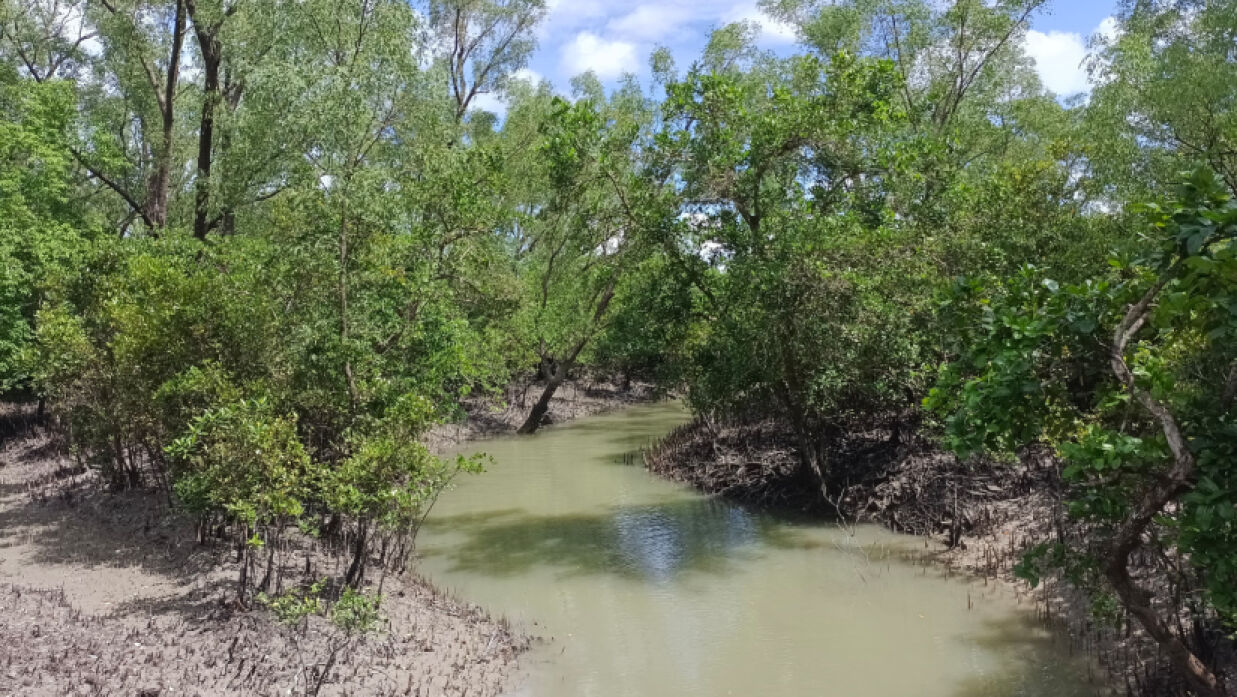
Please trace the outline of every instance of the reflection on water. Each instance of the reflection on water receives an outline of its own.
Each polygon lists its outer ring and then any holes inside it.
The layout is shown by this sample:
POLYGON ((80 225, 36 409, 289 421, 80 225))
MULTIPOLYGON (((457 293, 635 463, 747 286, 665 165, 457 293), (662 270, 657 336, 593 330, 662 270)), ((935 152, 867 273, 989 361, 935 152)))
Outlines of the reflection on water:
POLYGON ((743 548, 760 539, 770 538, 782 531, 777 526, 746 511, 709 498, 698 497, 645 505, 627 505, 601 509, 594 513, 567 513, 555 515, 532 515, 521 509, 507 509, 481 514, 437 515, 426 522, 427 537, 454 532, 461 539, 456 545, 423 545, 422 556, 430 559, 444 555, 449 561, 448 572, 482 573, 491 576, 519 575, 537 567, 553 567, 563 575, 598 573, 614 574, 649 583, 666 583, 685 570, 723 570, 725 564, 742 555, 743 548))
POLYGON ((848 531, 832 526, 788 522, 702 496, 649 476, 639 467, 621 464, 623 456, 686 418, 676 405, 657 405, 557 427, 535 437, 499 439, 481 445, 496 461, 489 473, 469 479, 443 497, 421 534, 422 570, 440 584, 550 640, 526 661, 529 673, 518 695, 632 697, 735 695, 873 697, 1066 697, 1095 694, 1057 645, 1005 596, 980 584, 966 584, 909 561, 920 542, 870 527, 848 531))

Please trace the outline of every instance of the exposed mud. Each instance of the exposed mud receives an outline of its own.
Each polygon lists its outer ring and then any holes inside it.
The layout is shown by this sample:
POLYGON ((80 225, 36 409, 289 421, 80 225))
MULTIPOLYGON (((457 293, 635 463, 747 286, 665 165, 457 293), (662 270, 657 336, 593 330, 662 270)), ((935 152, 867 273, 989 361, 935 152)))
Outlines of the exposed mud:
MULTIPOLYGON (((75 465, 49 431, 39 426, 33 406, 2 404, 0 412, 0 592, 0 695, 407 695, 499 695, 511 682, 530 639, 477 608, 443 595, 413 575, 375 579, 381 586, 383 625, 377 632, 351 638, 319 616, 294 629, 280 624, 265 610, 238 607, 232 599, 236 567, 230 551, 219 545, 199 545, 193 523, 176 515, 162 495, 147 491, 105 494, 92 473, 75 465)), ((515 432, 540 388, 533 383, 508 389, 502 397, 474 398, 464 403, 465 419, 432 430, 425 442, 439 452, 465 441, 515 432)), ((655 393, 648 384, 619 385, 605 381, 577 380, 560 387, 548 416, 552 424, 652 399, 655 393)), ((308 543, 286 553, 287 588, 317 577, 342 574, 341 560, 308 543)))
MULTIPOLYGON (((477 608, 442 595, 416 577, 373 579, 373 593, 380 579, 383 621, 377 631, 352 637, 319 616, 296 628, 285 627, 262 608, 241 608, 234 603, 236 568, 231 553, 220 545, 198 545, 193 525, 169 510, 167 500, 151 492, 104 493, 90 472, 75 468, 44 432, 23 418, 9 419, 0 452, 0 643, 0 695, 499 695, 510 680, 529 639, 477 608)), ((319 548, 305 545, 288 553, 285 587, 336 573, 341 562, 319 548)))

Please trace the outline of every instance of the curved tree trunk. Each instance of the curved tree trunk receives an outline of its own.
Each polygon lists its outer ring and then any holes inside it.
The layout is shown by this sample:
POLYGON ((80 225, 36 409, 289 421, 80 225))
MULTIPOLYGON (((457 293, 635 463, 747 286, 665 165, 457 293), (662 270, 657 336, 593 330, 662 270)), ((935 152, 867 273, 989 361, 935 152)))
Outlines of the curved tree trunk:
POLYGON ((1129 571, 1129 556, 1141 545, 1144 532, 1167 505, 1190 487, 1195 471, 1195 458, 1175 417, 1166 406, 1138 385, 1125 359, 1125 350, 1147 321, 1156 298, 1173 276, 1174 269, 1170 269, 1135 305, 1131 306, 1115 331, 1110 357, 1112 371, 1141 407, 1160 424, 1173 456, 1173 462, 1166 472, 1150 484, 1133 510, 1118 528, 1105 554, 1103 572, 1122 604, 1141 624, 1168 656, 1171 662, 1200 697, 1223 697, 1227 692, 1215 672, 1189 648, 1152 605, 1152 593, 1135 582, 1129 571))
POLYGON ((579 356, 600 327, 615 293, 618 280, 616 275, 603 289, 599 289, 596 296, 596 305, 591 318, 591 326, 574 344, 561 360, 556 359, 546 347, 545 340, 541 342, 541 360, 539 372, 547 381, 541 395, 517 433, 527 435, 535 433, 541 426, 549 407, 549 403, 579 356))

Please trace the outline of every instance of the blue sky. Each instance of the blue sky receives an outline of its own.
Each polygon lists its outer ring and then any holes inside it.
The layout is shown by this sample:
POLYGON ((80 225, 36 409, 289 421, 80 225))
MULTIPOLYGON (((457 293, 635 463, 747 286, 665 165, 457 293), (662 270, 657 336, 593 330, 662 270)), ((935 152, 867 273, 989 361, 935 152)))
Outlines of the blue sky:
MULTIPOLYGON (((660 44, 670 49, 680 67, 686 67, 699 53, 710 30, 723 24, 743 19, 760 22, 762 29, 759 42, 764 48, 790 50, 794 45, 794 32, 762 15, 754 0, 550 0, 548 17, 539 30, 539 48, 529 64, 529 77, 549 79, 558 91, 567 92, 570 78, 590 68, 609 84, 626 71, 646 77, 649 53, 660 44)), ((1081 66, 1085 54, 1087 38, 1106 26, 1105 21, 1115 11, 1116 0, 1051 0, 1047 8, 1035 17, 1026 45, 1046 86, 1063 97, 1086 89, 1086 78, 1081 66)))

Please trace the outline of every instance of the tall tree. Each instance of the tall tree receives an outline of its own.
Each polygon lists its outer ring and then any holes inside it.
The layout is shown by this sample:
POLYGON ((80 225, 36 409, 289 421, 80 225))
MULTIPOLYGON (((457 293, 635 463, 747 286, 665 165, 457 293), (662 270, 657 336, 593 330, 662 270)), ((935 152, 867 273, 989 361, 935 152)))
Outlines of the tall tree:
POLYGON ((1237 38, 1237 7, 1232 2, 1157 1, 1124 3, 1115 30, 1100 40, 1090 66, 1096 86, 1086 115, 1091 144, 1088 163, 1114 208, 1124 200, 1139 200, 1173 188, 1180 173, 1203 164, 1219 174, 1231 191, 1237 192, 1237 114, 1233 106, 1237 93, 1237 68, 1231 59, 1232 44, 1237 38))
POLYGON ((10 64, 0 64, 0 391, 29 387, 30 368, 27 354, 34 336, 37 313, 55 275, 81 261, 82 249, 95 231, 97 222, 75 193, 75 165, 67 149, 73 117, 73 93, 70 85, 60 81, 22 79, 10 64))
MULTIPOLYGON (((212 227, 210 219, 210 199, 211 173, 214 149, 215 114, 221 100, 225 97, 221 90, 220 73, 224 58, 221 33, 224 24, 238 9, 241 1, 210 3, 185 0, 185 7, 197 41, 203 76, 203 90, 198 140, 193 232, 200 239, 204 239, 212 227)), ((233 105, 239 97, 240 85, 229 84, 229 93, 226 98, 233 105)))
POLYGON ((478 95, 487 94, 501 90, 516 71, 525 66, 536 45, 534 30, 546 13, 546 0, 430 0, 428 7, 429 21, 441 46, 457 120, 462 119, 478 95))
POLYGON ((114 77, 119 94, 114 97, 99 88, 97 98, 115 104, 118 121, 107 124, 93 123, 85 147, 76 150, 83 165, 125 200, 153 234, 167 226, 176 154, 177 110, 187 23, 186 5, 180 0, 171 3, 142 0, 101 0, 92 18, 98 29, 104 50, 98 67, 106 72, 102 79, 114 77), (119 157, 129 161, 123 169, 115 170, 112 165, 119 157), (125 133, 127 123, 137 123, 136 132, 125 133), (135 177, 143 179, 142 186, 131 182, 135 177), (109 132, 113 127, 119 131, 118 137, 109 132), (126 135, 134 139, 125 144, 126 135))
POLYGON ((888 135, 899 130, 907 117, 897 101, 900 82, 890 62, 839 54, 826 61, 813 56, 779 60, 750 51, 751 28, 735 25, 716 32, 703 61, 684 78, 669 85, 658 155, 679 185, 678 221, 664 246, 684 280, 694 285, 704 300, 705 327, 691 352, 690 401, 700 409, 720 414, 773 413, 789 422, 796 436, 804 482, 822 493, 827 481, 826 449, 853 417, 902 401, 917 357, 910 323, 923 276, 905 229, 896 225, 888 204, 899 158, 888 135))
MULTIPOLYGON (((641 228, 655 211, 649 204, 649 190, 640 180, 639 144, 649 135, 650 115, 648 104, 632 84, 601 104, 585 97, 573 104, 554 97, 542 129, 542 138, 520 190, 519 207, 525 212, 514 237, 516 264, 526 298, 517 326, 538 361, 538 371, 545 384, 519 431, 531 435, 541 426, 556 391, 606 325, 623 274, 632 268, 645 248, 641 228)), ((520 115, 510 127, 518 132, 520 115)), ((527 108, 522 115, 539 113, 527 108)))

